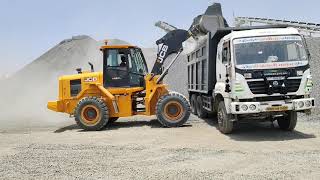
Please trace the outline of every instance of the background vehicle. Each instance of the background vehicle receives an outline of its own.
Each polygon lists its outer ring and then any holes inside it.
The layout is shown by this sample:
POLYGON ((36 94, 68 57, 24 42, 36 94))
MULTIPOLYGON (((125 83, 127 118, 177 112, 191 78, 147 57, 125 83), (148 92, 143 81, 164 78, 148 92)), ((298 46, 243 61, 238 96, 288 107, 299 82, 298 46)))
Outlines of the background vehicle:
POLYGON ((297 112, 309 112, 314 105, 314 99, 310 97, 310 92, 312 88, 312 80, 309 63, 309 53, 304 39, 296 29, 283 26, 270 26, 233 28, 229 27, 222 15, 220 4, 215 4, 209 7, 205 14, 197 17, 194 22, 189 31, 198 37, 196 47, 187 55, 188 67, 188 89, 192 112, 202 118, 206 117, 210 113, 217 114, 219 128, 222 133, 231 133, 234 127, 234 123, 239 121, 252 119, 259 120, 277 121, 281 129, 286 130, 293 130, 297 122, 297 112))
POLYGON ((188 36, 188 32, 183 30, 176 30, 170 32, 165 36, 156 42, 160 46, 156 62, 151 73, 148 74, 147 65, 143 55, 141 49, 135 46, 124 45, 118 46, 107 45, 100 47, 103 54, 103 72, 94 72, 93 65, 89 63, 91 66, 91 72, 82 72, 81 68, 77 69, 78 73, 75 75, 63 76, 59 78, 59 101, 48 102, 48 108, 54 111, 67 113, 75 117, 77 124, 82 128, 86 130, 100 130, 110 123, 114 122, 120 117, 126 117, 136 115, 156 115, 160 123, 166 127, 176 127, 181 126, 188 120, 190 113, 190 108, 189 103, 183 95, 175 92, 169 92, 166 85, 161 82, 171 66, 182 51, 182 43, 188 36), (163 70, 163 64, 166 58, 172 53, 178 53, 167 68, 163 70))

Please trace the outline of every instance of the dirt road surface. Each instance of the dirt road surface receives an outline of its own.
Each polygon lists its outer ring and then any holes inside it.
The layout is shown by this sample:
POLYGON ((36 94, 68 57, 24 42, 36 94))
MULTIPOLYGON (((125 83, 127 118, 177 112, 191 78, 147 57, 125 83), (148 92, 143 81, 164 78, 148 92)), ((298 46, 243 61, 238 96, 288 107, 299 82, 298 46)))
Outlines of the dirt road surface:
POLYGON ((295 132, 284 132, 268 123, 257 123, 243 124, 233 135, 222 135, 217 129, 215 120, 202 120, 192 116, 188 124, 184 127, 170 129, 161 127, 159 123, 153 118, 147 118, 137 117, 129 119, 121 119, 103 131, 97 132, 84 132, 77 127, 72 120, 55 126, 42 128, 5 129, 4 127, 0 127, 0 179, 320 179, 320 124, 316 118, 301 118, 295 132))

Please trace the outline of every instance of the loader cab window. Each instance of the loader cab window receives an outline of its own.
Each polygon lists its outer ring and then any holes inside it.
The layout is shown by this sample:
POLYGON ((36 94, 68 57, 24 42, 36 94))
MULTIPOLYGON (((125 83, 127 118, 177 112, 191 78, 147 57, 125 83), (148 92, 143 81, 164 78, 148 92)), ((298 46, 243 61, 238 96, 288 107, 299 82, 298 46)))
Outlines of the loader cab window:
POLYGON ((128 63, 128 54, 125 49, 105 49, 104 52, 104 86, 107 87, 125 87, 129 86, 129 82, 128 63))
POLYGON ((143 87, 144 78, 145 74, 146 76, 147 70, 146 64, 140 49, 134 48, 125 48, 121 49, 104 49, 104 86, 107 87, 143 87))
POLYGON ((134 86, 143 87, 144 85, 144 77, 147 73, 148 71, 146 63, 143 55, 140 49, 136 48, 132 48, 131 50, 130 48, 130 61, 129 61, 130 83, 134 86))

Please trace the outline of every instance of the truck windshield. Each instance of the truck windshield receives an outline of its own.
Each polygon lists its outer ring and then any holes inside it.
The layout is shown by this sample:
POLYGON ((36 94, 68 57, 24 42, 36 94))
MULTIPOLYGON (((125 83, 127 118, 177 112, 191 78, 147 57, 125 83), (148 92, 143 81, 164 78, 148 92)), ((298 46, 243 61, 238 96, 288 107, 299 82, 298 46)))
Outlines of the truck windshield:
POLYGON ((293 35, 289 36, 274 36, 256 37, 235 39, 233 42, 235 51, 235 60, 237 65, 261 64, 262 63, 277 63, 277 62, 281 63, 286 62, 286 63, 290 62, 291 63, 296 62, 301 65, 301 61, 307 62, 307 54, 301 37, 297 35, 293 35))

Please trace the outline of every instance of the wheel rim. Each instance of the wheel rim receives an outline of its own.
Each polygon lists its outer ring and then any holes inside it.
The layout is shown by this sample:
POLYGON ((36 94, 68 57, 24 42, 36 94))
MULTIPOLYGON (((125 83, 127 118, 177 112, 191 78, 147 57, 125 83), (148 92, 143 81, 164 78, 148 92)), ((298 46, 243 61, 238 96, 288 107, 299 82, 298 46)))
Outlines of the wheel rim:
POLYGON ((181 116, 182 118, 183 112, 183 108, 181 104, 179 102, 175 101, 170 101, 172 102, 169 102, 165 105, 164 110, 164 114, 167 119, 171 121, 176 121, 180 120, 181 116))
POLYGON ((85 124, 89 125, 93 125, 97 123, 98 122, 99 122, 100 117, 99 110, 98 108, 92 105, 86 105, 86 106, 82 108, 81 115, 82 118, 81 118, 85 124))

